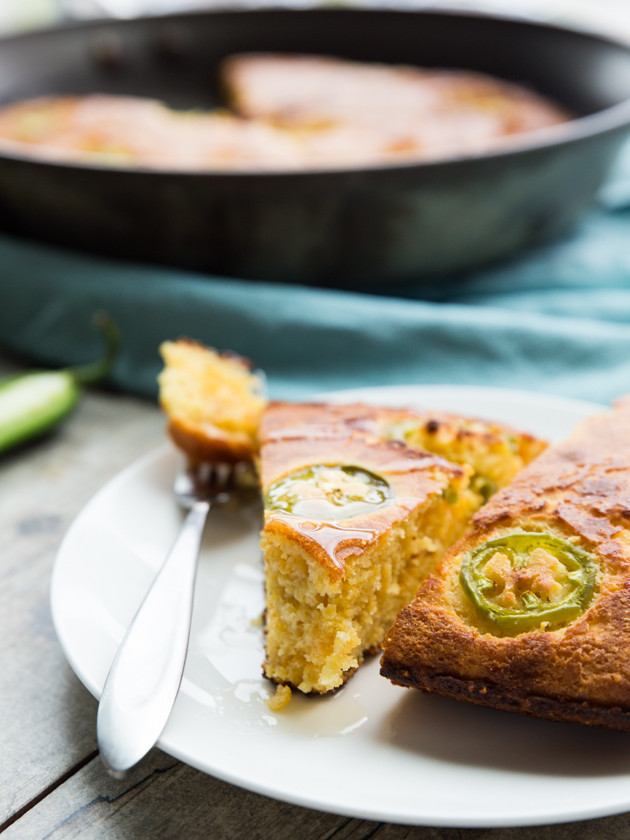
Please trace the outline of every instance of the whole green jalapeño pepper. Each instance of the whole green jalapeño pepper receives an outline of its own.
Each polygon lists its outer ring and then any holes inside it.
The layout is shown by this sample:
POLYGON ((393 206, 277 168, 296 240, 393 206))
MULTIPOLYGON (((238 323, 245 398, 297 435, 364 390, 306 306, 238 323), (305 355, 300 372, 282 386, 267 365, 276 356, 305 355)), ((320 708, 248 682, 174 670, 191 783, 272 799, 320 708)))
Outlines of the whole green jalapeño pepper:
POLYGON ((117 328, 111 319, 104 313, 97 313, 94 318, 94 324, 103 335, 106 345, 103 357, 96 362, 78 367, 55 370, 32 371, 0 380, 0 454, 33 438, 40 436, 56 426, 77 404, 84 386, 101 380, 109 371, 119 344, 119 336, 117 328))
POLYGON ((507 535, 485 542, 464 557, 460 574, 461 585, 475 607, 479 615, 488 620, 504 633, 511 635, 542 627, 554 627, 578 617, 586 608, 594 593, 597 564, 590 554, 560 537, 538 532, 521 532, 507 535))

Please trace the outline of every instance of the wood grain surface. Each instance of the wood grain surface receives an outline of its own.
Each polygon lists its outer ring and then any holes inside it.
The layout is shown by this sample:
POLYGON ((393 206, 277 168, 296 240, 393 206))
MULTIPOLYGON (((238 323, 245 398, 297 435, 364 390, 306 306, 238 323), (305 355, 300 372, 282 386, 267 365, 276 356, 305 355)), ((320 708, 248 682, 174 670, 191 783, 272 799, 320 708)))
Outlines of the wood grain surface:
MULTIPOLYGON (((69 523, 101 485, 131 461, 164 442, 164 421, 156 405, 111 392, 87 393, 76 411, 54 434, 0 459, 0 833, 8 840, 67 840, 130 840, 137 838, 152 840, 257 840, 262 838, 312 840, 564 840, 623 840, 630 837, 630 816, 624 815, 573 824, 515 829, 467 830, 389 825, 317 812, 247 792, 183 765, 156 749, 122 782, 110 778, 100 763, 95 740, 96 702, 69 669, 54 633, 49 609, 49 582, 55 554, 69 523)), ((0 359, 0 374, 18 369, 0 359)), ((453 791, 453 808, 456 813, 457 791, 453 791)))

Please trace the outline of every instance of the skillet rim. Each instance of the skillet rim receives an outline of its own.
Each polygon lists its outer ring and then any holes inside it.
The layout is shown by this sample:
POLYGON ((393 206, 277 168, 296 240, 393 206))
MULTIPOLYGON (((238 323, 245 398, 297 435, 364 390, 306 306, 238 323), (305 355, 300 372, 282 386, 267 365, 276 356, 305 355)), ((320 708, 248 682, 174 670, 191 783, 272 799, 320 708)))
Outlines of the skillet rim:
MULTIPOLYGON (((594 138, 630 129, 630 93, 627 98, 615 104, 556 126, 546 127, 522 133, 524 140, 484 152, 395 163, 366 165, 353 167, 329 166, 320 168, 276 170, 240 169, 236 171, 117 165, 95 162, 73 161, 16 152, 0 147, 0 160, 85 173, 106 173, 110 176, 196 179, 211 180, 284 180, 370 176, 414 172, 434 172, 444 168, 457 170, 473 165, 514 158, 572 145, 594 138)), ((268 7, 202 9, 130 18, 103 18, 65 22, 0 37, 0 51, 7 43, 16 43, 50 37, 74 29, 84 31, 105 29, 112 26, 123 27, 185 22, 199 18, 226 17, 251 17, 277 14, 326 15, 410 16, 455 17, 461 19, 513 24, 529 29, 580 37, 627 52, 630 59, 630 41, 576 24, 560 24, 532 19, 507 12, 501 14, 454 8, 428 8, 410 9, 364 6, 339 8, 314 5, 296 8, 276 5, 268 7)), ((7 100, 4 104, 26 100, 7 100)))

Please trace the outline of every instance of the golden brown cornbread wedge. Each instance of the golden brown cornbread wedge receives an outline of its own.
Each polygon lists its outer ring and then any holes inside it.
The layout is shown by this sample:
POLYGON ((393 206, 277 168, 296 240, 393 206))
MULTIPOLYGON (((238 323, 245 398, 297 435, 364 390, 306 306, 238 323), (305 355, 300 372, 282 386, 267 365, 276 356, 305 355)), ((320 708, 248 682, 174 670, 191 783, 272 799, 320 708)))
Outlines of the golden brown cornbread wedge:
POLYGON ((569 116, 556 105, 524 87, 466 70, 450 70, 352 61, 329 56, 262 53, 232 55, 223 63, 222 76, 230 104, 236 112, 247 119, 262 120, 275 127, 295 132, 312 161, 355 159, 355 164, 401 159, 422 159, 476 153, 493 148, 517 134, 566 122, 569 116))
POLYGON ((0 148, 42 159, 125 167, 193 171, 287 171, 392 164, 476 154, 500 147, 522 133, 568 122, 569 116, 555 104, 524 87, 465 70, 423 69, 308 55, 251 54, 228 57, 220 71, 232 109, 177 111, 158 101, 141 97, 104 94, 52 96, 4 104, 0 109, 0 148))
MULTIPOLYGON (((419 430, 429 423, 429 437, 435 437, 435 424, 444 422, 453 438, 453 449, 462 457, 464 444, 457 433, 457 419, 413 412, 374 408, 362 405, 292 404, 274 403, 266 409, 261 426, 260 474, 265 502, 265 520, 262 541, 265 559, 266 611, 266 675, 276 683, 290 685, 305 693, 324 694, 342 685, 368 652, 375 652, 399 609, 410 600, 418 586, 445 551, 463 533, 473 512, 484 502, 484 496, 471 485, 474 469, 467 463, 455 464, 395 437, 403 419, 419 430), (360 503, 363 492, 375 495, 371 503, 360 503)), ((459 419, 459 428, 470 449, 485 447, 493 462, 504 437, 518 434, 490 424, 469 428, 472 421, 459 419)), ((523 435, 523 450, 532 456, 544 446, 523 435)), ((515 455, 514 444, 508 448, 516 472, 522 465, 524 454, 515 455)))
POLYGON ((427 578, 411 604, 403 609, 385 639, 381 673, 395 683, 504 710, 552 719, 630 731, 630 452, 630 402, 626 399, 610 411, 584 421, 566 441, 548 449, 473 517, 473 530, 448 552, 434 573, 427 578))

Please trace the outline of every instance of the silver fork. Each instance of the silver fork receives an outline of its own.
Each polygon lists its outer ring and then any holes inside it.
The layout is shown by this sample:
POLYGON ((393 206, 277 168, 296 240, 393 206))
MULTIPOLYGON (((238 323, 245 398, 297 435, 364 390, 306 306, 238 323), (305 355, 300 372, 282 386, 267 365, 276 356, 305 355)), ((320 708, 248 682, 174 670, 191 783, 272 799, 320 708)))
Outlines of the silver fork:
POLYGON ((119 777, 141 760, 157 742, 168 720, 181 683, 189 640, 197 562, 205 524, 212 504, 227 502, 234 495, 241 465, 216 464, 204 466, 196 471, 180 470, 175 478, 174 489, 176 500, 189 511, 175 541, 137 611, 121 643, 108 674, 99 703, 97 719, 97 736, 101 757, 109 772, 119 777))

